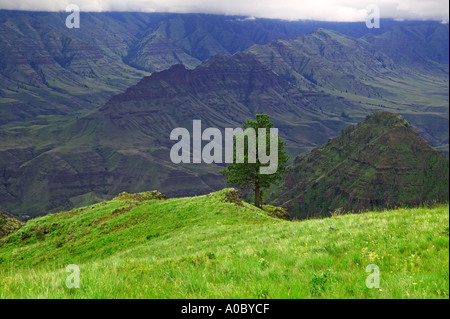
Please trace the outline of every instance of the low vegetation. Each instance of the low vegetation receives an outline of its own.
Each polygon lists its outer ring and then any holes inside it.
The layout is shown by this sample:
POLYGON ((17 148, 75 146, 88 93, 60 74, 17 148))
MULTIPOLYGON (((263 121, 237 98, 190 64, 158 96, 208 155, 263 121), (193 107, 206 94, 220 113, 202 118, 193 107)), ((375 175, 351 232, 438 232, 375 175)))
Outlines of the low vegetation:
POLYGON ((263 206, 264 211, 241 200, 234 190, 226 189, 209 195, 183 198, 138 200, 132 196, 121 196, 111 201, 29 220, 21 229, 0 240, 0 298, 449 298, 449 205, 442 205, 431 208, 413 208, 355 214, 341 214, 329 218, 298 221, 290 221, 269 217, 275 208, 263 206), (376 264, 380 271, 380 288, 366 287, 366 266, 376 264), (71 264, 79 265, 80 287, 69 289, 65 282, 70 274, 65 268, 71 264))

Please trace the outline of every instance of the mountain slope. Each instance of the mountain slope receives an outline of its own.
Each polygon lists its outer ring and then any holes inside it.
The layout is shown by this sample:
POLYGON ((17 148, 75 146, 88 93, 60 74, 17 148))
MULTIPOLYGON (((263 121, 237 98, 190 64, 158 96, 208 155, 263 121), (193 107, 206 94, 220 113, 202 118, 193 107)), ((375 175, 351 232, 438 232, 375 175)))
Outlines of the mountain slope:
MULTIPOLYGON (((369 33, 360 39, 351 38, 337 32, 321 29, 293 40, 281 40, 265 45, 256 45, 245 51, 295 86, 305 90, 321 91, 350 100, 374 111, 383 110, 401 114, 416 127, 420 134, 432 145, 448 155, 448 108, 449 104, 448 93, 449 89, 448 74, 448 26, 437 23, 433 25, 396 27, 379 35, 369 33)), ((344 114, 352 118, 352 112, 344 114)))
MULTIPOLYGON (((83 13, 81 29, 68 29, 65 25, 66 13, 9 11, 1 10, 0 18, 0 125, 12 121, 23 121, 41 115, 68 114, 103 105, 111 95, 119 93, 150 72, 162 71, 179 62, 191 69, 215 54, 233 54, 247 49, 253 45, 265 45, 277 40, 286 40, 310 33, 319 28, 326 28, 354 38, 365 36, 361 43, 372 43, 369 49, 386 54, 396 61, 417 61, 409 66, 421 69, 448 70, 448 25, 438 25, 434 22, 414 21, 401 22, 383 19, 383 28, 367 30, 364 23, 338 23, 314 21, 287 21, 201 14, 135 13, 125 12, 83 13), (425 62, 427 67, 420 67, 425 62)), ((359 79, 346 78, 355 86, 357 92, 376 94, 382 91, 367 83, 361 84, 359 79)), ((303 74, 314 79, 318 72, 303 74)), ((331 71, 334 85, 340 85, 331 71)))
POLYGON ((350 38, 336 32, 323 29, 319 29, 312 33, 293 40, 279 40, 268 45, 252 47, 246 51, 268 66, 276 72, 300 87, 315 89, 322 87, 342 91, 346 90, 356 94, 365 96, 372 95, 379 97, 388 93, 380 88, 363 83, 370 82, 374 77, 385 76, 394 74, 395 66, 392 60, 387 56, 379 52, 371 52, 361 45, 357 39, 350 38))
POLYGON ((367 46, 375 51, 380 51, 386 53, 396 63, 418 70, 436 73, 448 73, 449 55, 448 47, 449 45, 449 24, 425 25, 406 27, 401 25, 392 27, 392 29, 380 35, 367 34, 360 39, 367 44, 367 46))
POLYGON ((136 195, 122 194, 111 201, 30 220, 19 231, 0 240, 0 298, 108 298, 112 299, 133 298, 271 298, 403 298, 449 298, 448 205, 427 209, 403 209, 392 211, 374 212, 315 220, 290 222, 269 217, 266 212, 233 197, 232 202, 227 201, 227 194, 236 194, 231 190, 223 190, 215 193, 188 198, 151 199, 149 193, 136 195), (380 289, 369 289, 366 285, 366 266, 376 264, 381 272, 380 289), (80 288, 69 289, 65 284, 73 273, 65 271, 68 265, 79 266, 80 288))
POLYGON ((100 19, 90 14, 83 15, 83 29, 68 29, 65 25, 65 13, 46 13, 12 12, 1 10, 0 15, 0 81, 1 85, 0 98, 0 124, 32 118, 38 115, 68 114, 85 109, 92 109, 105 103, 108 97, 134 84, 147 73, 131 67, 122 62, 128 48, 136 39, 134 34, 139 28, 139 18, 132 24, 125 25, 105 15, 100 19), (103 28, 106 23, 109 29, 103 28))
POLYGON ((19 124, 15 123, 3 132, 0 165, 4 170, 1 183, 2 209, 24 218, 70 208, 78 204, 105 198, 121 191, 137 192, 150 188, 156 188, 171 196, 184 196, 207 193, 226 186, 223 177, 218 172, 223 165, 193 164, 174 165, 170 159, 170 149, 175 142, 170 140, 170 132, 177 127, 183 127, 192 132, 192 121, 198 119, 202 121, 202 128, 215 127, 220 129, 241 127, 242 123, 260 113, 268 114, 275 125, 280 131, 281 138, 288 143, 288 154, 294 155, 325 143, 330 136, 336 136, 344 126, 354 123, 352 119, 342 118, 327 110, 329 105, 344 110, 352 110, 355 118, 364 116, 366 111, 351 103, 322 93, 305 93, 292 86, 285 80, 247 54, 239 53, 232 56, 216 56, 206 61, 193 70, 187 70, 184 66, 179 65, 145 78, 122 94, 114 96, 101 108, 83 117, 51 121, 19 124))
POLYGON ((443 154, 433 149, 418 134, 405 119, 398 115, 385 112, 376 112, 354 127, 345 129, 339 137, 332 139, 326 144, 315 149, 310 153, 296 158, 284 179, 282 188, 275 196, 274 202, 285 207, 297 218, 306 218, 322 216, 328 216, 337 209, 345 211, 357 211, 378 208, 418 205, 425 202, 449 202, 449 162, 443 154))
POLYGON ((171 40, 163 36, 156 34, 151 34, 148 36, 144 37, 135 49, 136 51, 132 57, 127 56, 127 62, 131 65, 146 70, 150 72, 161 71, 175 64, 182 64, 189 68, 193 68, 202 62, 186 53, 171 40))
POLYGON ((181 63, 192 69, 202 61, 218 53, 231 54, 246 49, 254 44, 265 44, 274 40, 294 38, 312 28, 315 24, 263 19, 251 21, 235 17, 195 14, 132 13, 128 12, 82 13, 80 29, 69 29, 64 25, 68 13, 14 11, 0 10, 0 125, 14 121, 22 121, 42 115, 70 114, 82 110, 95 108, 104 104, 109 97, 122 91, 134 84, 149 72, 162 71, 175 64, 181 63))
MULTIPOLYGON (((223 165, 174 165, 169 159, 170 149, 174 142, 169 139, 171 130, 178 127, 191 129, 194 118, 201 120, 204 127, 240 127, 247 118, 253 118, 256 113, 267 113, 277 127, 291 157, 305 153, 338 135, 341 129, 363 120, 367 115, 381 109, 402 114, 432 146, 448 154, 448 78, 438 74, 423 73, 396 63, 384 53, 369 51, 367 41, 354 39, 335 32, 322 29, 291 41, 278 41, 269 45, 253 47, 245 52, 232 55, 215 55, 191 70, 178 65, 144 78, 124 92, 111 97, 104 106, 89 113, 62 117, 48 116, 29 121, 4 125, 0 129, 0 203, 3 210, 23 219, 91 203, 108 198, 120 191, 138 192, 150 188, 156 188, 171 196, 184 196, 207 193, 225 187, 223 176, 217 174, 223 165), (343 82, 350 92, 341 91, 343 82), (290 77, 284 70, 292 70, 290 77), (274 64, 270 63, 274 53, 274 64), (309 71, 315 72, 311 78, 309 71), (318 79, 323 86, 317 85, 318 79)), ((168 25, 164 15, 155 21, 148 21, 138 15, 132 32, 137 32, 139 40, 144 39, 140 56, 136 51, 125 58, 144 58, 146 49, 151 50, 154 44, 152 38, 170 42, 174 51, 184 43, 182 51, 190 55, 188 46, 190 37, 205 29, 202 20, 188 16, 181 18, 172 15, 168 25)), ((158 63, 167 58, 173 62, 177 60, 173 55, 159 54, 157 49, 148 61, 157 56, 158 63)), ((107 15, 122 26, 127 15, 107 15)), ((215 29, 209 35, 217 40, 222 34, 215 29)), ((259 39, 259 33, 251 31, 247 36, 259 39)), ((176 54, 180 60, 188 57, 176 54)), ((263 23, 255 22, 254 29, 263 23)))

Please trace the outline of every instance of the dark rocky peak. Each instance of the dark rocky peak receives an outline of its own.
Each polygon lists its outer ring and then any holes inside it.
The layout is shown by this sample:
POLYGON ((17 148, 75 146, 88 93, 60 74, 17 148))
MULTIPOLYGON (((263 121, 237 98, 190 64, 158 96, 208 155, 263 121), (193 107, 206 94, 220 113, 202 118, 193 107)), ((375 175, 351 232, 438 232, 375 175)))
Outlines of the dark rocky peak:
POLYGON ((211 58, 206 61, 193 70, 186 69, 184 65, 175 65, 168 69, 143 78, 138 84, 127 89, 124 93, 114 96, 102 109, 106 109, 112 104, 131 100, 142 99, 168 98, 170 97, 192 95, 200 93, 208 93, 212 91, 221 91, 228 90, 238 92, 262 92, 268 89, 274 89, 280 92, 284 92, 290 89, 291 85, 284 79, 275 74, 275 73, 252 56, 245 53, 238 53, 232 56, 224 55, 218 55, 211 58))

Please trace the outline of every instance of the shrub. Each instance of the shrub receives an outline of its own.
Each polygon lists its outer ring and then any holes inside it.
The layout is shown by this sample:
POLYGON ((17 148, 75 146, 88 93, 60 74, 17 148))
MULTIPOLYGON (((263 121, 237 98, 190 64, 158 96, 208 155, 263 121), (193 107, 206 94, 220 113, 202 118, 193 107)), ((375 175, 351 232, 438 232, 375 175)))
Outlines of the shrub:
POLYGON ((156 234, 148 234, 146 237, 147 240, 151 240, 150 239, 159 237, 161 235, 158 233, 154 233, 156 234))

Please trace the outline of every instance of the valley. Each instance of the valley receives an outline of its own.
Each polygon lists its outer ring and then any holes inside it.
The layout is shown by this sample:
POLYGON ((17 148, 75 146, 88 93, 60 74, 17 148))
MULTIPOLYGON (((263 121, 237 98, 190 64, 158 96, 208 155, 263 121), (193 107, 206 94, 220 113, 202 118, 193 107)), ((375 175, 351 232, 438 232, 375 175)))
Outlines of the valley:
MULTIPOLYGON (((36 94, 51 100, 44 108, 31 99, 35 112, 23 106, 9 104, 13 95, 4 93, 0 99, 3 124, 0 128, 0 206, 3 211, 22 220, 108 199, 122 191, 135 192, 157 189, 171 196, 188 196, 205 194, 227 186, 218 172, 223 165, 175 165, 170 160, 170 132, 177 127, 187 127, 195 119, 201 120, 205 127, 239 127, 247 119, 258 113, 268 114, 279 131, 291 159, 308 152, 340 134, 343 129, 363 121, 367 116, 378 110, 401 114, 430 145, 448 156, 448 93, 448 49, 448 26, 431 22, 408 22, 403 24, 391 21, 386 29, 365 33, 354 24, 322 23, 331 29, 320 28, 314 23, 261 20, 243 22, 238 19, 224 21, 220 16, 198 15, 112 13, 86 15, 85 23, 93 33, 70 33, 57 25, 62 16, 52 12, 33 15, 21 12, 2 12, 1 27, 17 31, 0 33, 11 38, 33 27, 34 52, 12 51, 12 46, 2 46, 4 56, 20 59, 23 68, 38 66, 47 82, 67 83, 71 90, 59 91, 37 79, 36 94), (79 100, 78 88, 88 90, 91 102, 72 107, 79 100), (86 46, 89 34, 105 34, 90 46, 86 46), (167 54, 165 50, 176 52, 179 59, 161 61, 167 54), (103 83, 98 92, 104 97, 97 96, 88 82, 103 83), (239 28, 247 32, 223 37, 231 28, 239 28), (48 56, 49 64, 33 59, 37 56, 48 56), (70 103, 54 98, 55 93, 63 94, 70 103), (208 41, 196 42, 201 33, 208 41), (160 42, 163 38, 172 43, 168 46, 160 42), (111 82, 111 75, 123 79, 111 82), (109 27, 98 30, 102 24, 109 27), (53 111, 44 111, 49 106, 53 111)), ((4 87, 21 81, 27 69, 13 70, 7 67, 1 73, 6 81, 4 87)), ((29 103, 22 97, 28 90, 22 88, 16 96, 21 103, 29 103)), ((18 40, 3 38, 10 43, 15 40, 17 49, 23 45, 18 40)))

